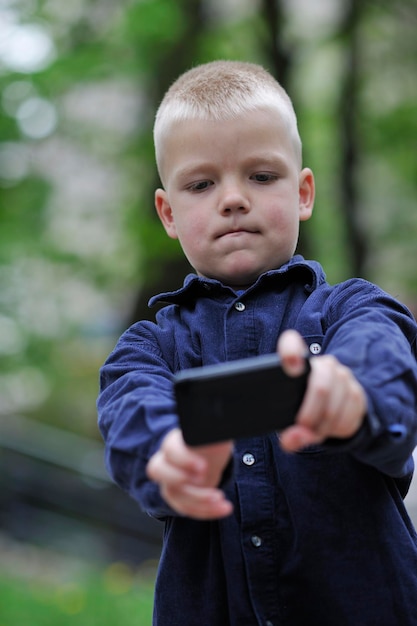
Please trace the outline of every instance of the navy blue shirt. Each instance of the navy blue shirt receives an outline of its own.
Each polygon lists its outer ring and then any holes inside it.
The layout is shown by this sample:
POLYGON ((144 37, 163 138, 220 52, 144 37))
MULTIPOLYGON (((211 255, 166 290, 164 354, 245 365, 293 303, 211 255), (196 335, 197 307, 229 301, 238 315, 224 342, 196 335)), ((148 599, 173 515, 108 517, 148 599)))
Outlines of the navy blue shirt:
POLYGON ((123 334, 101 371, 101 391, 98 401, 99 423, 106 445, 106 462, 111 475, 149 514, 165 521, 164 539, 155 592, 154 625, 161 626, 409 626, 417 626, 417 536, 403 504, 413 472, 412 452, 417 442, 417 403, 416 324, 408 310, 374 285, 357 278, 335 286, 328 285, 320 265, 297 256, 280 269, 265 273, 241 295, 219 282, 189 275, 181 289, 151 299, 168 302, 157 314, 157 323, 139 321, 123 334), (330 440, 292 455, 281 451, 275 434, 235 442, 232 475, 224 488, 234 505, 234 514, 220 521, 198 521, 177 515, 162 499, 157 485, 146 479, 145 466, 167 432, 178 425, 171 375, 177 370, 274 352, 279 334, 290 327, 302 333, 312 354, 331 353, 351 369, 367 393, 368 412, 361 430, 350 440, 330 440))

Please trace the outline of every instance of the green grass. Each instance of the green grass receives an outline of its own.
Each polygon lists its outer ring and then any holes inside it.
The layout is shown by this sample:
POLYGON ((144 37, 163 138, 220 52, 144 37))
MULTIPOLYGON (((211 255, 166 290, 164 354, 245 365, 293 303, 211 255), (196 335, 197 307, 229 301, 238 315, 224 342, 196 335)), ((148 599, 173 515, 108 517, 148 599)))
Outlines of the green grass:
POLYGON ((4 569, 0 569, 0 626, 150 626, 152 619, 153 591, 153 575, 136 572, 124 563, 115 563, 102 570, 94 570, 65 577, 57 576, 55 580, 49 575, 45 577, 41 573, 27 577, 14 574, 10 575, 4 569))

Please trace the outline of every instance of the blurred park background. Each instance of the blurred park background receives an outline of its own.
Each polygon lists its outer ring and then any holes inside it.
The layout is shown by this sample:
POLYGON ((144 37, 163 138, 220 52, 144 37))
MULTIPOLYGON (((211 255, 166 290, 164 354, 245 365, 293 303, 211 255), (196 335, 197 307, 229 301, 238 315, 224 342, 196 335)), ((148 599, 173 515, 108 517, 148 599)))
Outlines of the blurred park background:
MULTIPOLYGON (((220 58, 261 62, 285 85, 295 104, 304 145, 304 162, 315 171, 318 190, 314 218, 302 227, 299 251, 322 262, 332 283, 356 275, 376 282, 417 312, 417 155, 417 5, 415 0, 81 0, 0 0, 0 626, 150 624, 153 578, 159 552, 161 529, 110 483, 103 468, 101 441, 97 430, 95 406, 99 368, 121 332, 137 318, 154 318, 146 302, 155 292, 179 286, 188 269, 175 242, 168 240, 154 217, 153 192, 159 184, 153 159, 152 118, 164 91, 181 72, 198 63, 220 58)), ((413 490, 406 504, 417 522, 417 497, 413 490)))

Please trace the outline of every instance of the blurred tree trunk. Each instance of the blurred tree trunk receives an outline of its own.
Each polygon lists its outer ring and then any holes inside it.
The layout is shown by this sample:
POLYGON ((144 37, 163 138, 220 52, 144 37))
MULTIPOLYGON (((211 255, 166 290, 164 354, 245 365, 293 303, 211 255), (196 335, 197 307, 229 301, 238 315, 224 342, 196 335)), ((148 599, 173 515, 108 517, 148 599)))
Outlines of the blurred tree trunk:
POLYGON ((361 207, 357 176, 360 150, 358 120, 360 110, 359 95, 360 52, 359 28, 364 7, 363 0, 348 0, 344 19, 341 28, 340 34, 346 45, 345 56, 345 65, 340 92, 339 113, 341 152, 341 186, 340 207, 345 224, 345 228, 350 265, 349 271, 356 276, 364 276, 368 250, 367 243, 361 220, 361 207))
MULTIPOLYGON (((273 75, 289 94, 293 101, 296 112, 298 108, 295 102, 290 87, 293 68, 293 52, 289 47, 285 47, 283 43, 283 35, 285 27, 285 21, 284 4, 283 0, 262 0, 261 10, 263 15, 266 27, 267 37, 263 45, 267 62, 273 75)), ((307 258, 312 257, 312 248, 307 229, 301 228, 297 250, 307 258)))
POLYGON ((267 60, 270 65, 272 73, 284 88, 288 89, 289 75, 292 68, 292 59, 290 50, 286 49, 283 44, 283 33, 285 20, 283 2, 280 0, 262 0, 262 14, 264 18, 266 27, 267 38, 263 44, 267 60))

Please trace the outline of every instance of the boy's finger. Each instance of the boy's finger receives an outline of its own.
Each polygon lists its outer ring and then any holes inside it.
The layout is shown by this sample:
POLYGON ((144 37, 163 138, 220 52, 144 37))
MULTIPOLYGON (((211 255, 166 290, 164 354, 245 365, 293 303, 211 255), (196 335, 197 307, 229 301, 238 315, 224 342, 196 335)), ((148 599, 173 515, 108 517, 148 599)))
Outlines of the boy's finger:
POLYGON ((322 442, 323 438, 312 431, 302 426, 295 425, 287 428, 280 434, 279 441, 282 449, 288 452, 296 452, 306 447, 306 446, 318 444, 322 442))
POLYGON ((149 461, 146 468, 146 475, 152 480, 160 484, 180 485, 192 479, 189 474, 176 467, 166 463, 161 452, 157 452, 149 461))
POLYGON ((184 470, 188 472, 199 474, 203 473, 206 469, 207 465, 206 460, 200 455, 185 444, 180 428, 175 428, 166 436, 162 444, 161 449, 163 452, 168 463, 184 470))
POLYGON ((226 499, 225 495, 222 491, 217 489, 196 487, 192 485, 185 485, 177 489, 168 487, 162 491, 165 498, 177 512, 200 520, 218 519, 230 515, 233 510, 233 506, 231 502, 226 499))
POLYGON ((288 330, 281 334, 278 341, 277 349, 284 371, 290 376, 299 376, 304 372, 305 366, 305 356, 307 351, 307 347, 303 339, 299 333, 293 330, 288 330))

